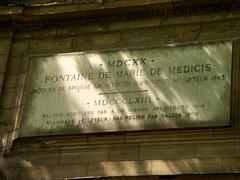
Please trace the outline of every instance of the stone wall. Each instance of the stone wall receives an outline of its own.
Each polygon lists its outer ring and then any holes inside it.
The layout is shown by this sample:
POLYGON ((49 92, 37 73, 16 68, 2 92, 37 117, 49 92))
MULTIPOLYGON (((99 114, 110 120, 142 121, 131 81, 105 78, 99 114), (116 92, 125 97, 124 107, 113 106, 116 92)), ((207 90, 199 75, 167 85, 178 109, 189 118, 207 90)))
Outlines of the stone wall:
MULTIPOLYGON (((240 173, 240 143, 239 128, 240 112, 239 108, 240 96, 239 78, 240 74, 240 45, 238 40, 240 35, 240 13, 236 11, 219 11, 219 12, 166 17, 158 16, 143 18, 97 21, 89 23, 78 23, 55 25, 51 25, 44 27, 14 27, 0 32, 0 93, 1 97, 0 116, 0 146, 3 156, 0 160, 1 171, 9 179, 35 179, 33 180, 94 177, 131 176, 158 175, 199 174, 226 173, 240 173), (31 55, 60 52, 69 52, 152 46, 164 46, 168 44, 183 43, 198 43, 225 40, 234 40, 234 55, 232 95, 232 126, 224 128, 184 129, 165 131, 141 132, 128 132, 100 134, 91 134, 47 137, 17 138, 18 116, 22 109, 23 104, 21 97, 28 69, 27 57, 31 55)), ((35 13, 42 13, 41 8, 37 7, 30 10, 35 13)))
POLYGON ((8 61, 10 51, 11 47, 12 37, 12 29, 3 31, 5 30, 0 31, 0 77, 0 97, 1 101, 0 116, 0 140, 1 138, 0 145, 0 149, 3 149, 4 137, 4 136, 7 132, 8 126, 8 122, 10 118, 10 115, 11 107, 7 105, 5 100, 3 99, 10 98, 11 98, 11 96, 9 92, 11 91, 11 88, 7 86, 6 86, 5 82, 8 81, 7 77, 6 77, 8 74, 8 70, 6 69, 8 61))

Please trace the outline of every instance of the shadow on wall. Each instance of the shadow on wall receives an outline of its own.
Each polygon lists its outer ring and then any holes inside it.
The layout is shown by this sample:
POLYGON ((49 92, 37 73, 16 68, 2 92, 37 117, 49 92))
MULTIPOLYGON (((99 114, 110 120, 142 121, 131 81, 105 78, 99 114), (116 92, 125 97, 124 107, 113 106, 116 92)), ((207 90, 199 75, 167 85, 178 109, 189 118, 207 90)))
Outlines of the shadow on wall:
POLYGON ((41 178, 45 180, 50 179, 46 170, 42 168, 35 168, 31 163, 31 162, 18 158, 10 158, 2 159, 1 157, 0 162, 0 180, 37 180, 41 178))
POLYGON ((4 172, 0 169, 0 179, 3 180, 7 180, 7 178, 4 172))

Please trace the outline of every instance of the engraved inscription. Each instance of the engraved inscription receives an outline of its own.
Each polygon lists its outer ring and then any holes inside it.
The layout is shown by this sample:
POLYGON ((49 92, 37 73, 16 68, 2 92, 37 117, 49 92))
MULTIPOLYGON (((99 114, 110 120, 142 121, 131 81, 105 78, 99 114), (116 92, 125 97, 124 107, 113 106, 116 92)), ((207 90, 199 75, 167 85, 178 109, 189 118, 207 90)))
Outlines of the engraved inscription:
POLYGON ((88 52, 59 54, 47 56, 31 57, 29 75, 26 85, 25 101, 20 128, 20 136, 83 133, 140 130, 176 128, 224 126, 229 125, 230 119, 230 99, 232 48, 232 42, 223 42, 210 44, 168 48, 148 48, 132 50, 101 52, 88 52))

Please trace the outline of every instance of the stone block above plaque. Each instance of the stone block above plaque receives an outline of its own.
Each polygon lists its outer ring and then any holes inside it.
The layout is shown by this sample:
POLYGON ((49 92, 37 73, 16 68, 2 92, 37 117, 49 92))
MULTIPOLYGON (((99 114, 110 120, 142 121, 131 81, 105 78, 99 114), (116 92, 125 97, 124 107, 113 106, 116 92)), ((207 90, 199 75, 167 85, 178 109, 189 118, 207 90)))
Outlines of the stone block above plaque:
POLYGON ((106 132, 152 130, 183 128, 210 127, 230 126, 231 71, 232 61, 232 42, 215 43, 183 46, 177 47, 159 47, 106 51, 82 52, 36 56, 30 57, 29 71, 24 94, 24 106, 20 124, 19 137, 31 136, 54 135, 87 133, 106 132))

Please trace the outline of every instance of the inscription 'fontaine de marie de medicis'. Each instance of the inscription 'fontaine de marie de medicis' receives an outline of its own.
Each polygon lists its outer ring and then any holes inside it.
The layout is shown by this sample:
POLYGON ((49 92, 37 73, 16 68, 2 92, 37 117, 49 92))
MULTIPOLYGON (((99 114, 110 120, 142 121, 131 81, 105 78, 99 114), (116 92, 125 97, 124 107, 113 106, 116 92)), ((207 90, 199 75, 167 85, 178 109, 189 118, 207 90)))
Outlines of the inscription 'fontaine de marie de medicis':
POLYGON ((163 48, 149 48, 100 52, 89 52, 58 54, 46 56, 31 57, 28 78, 24 98, 24 108, 21 118, 19 136, 31 136, 61 134, 142 130, 176 128, 225 126, 230 124, 230 101, 232 46, 232 42, 224 42, 210 44, 163 48))

